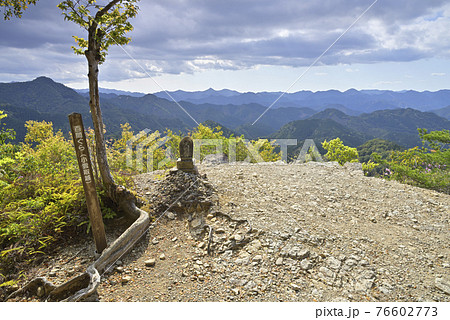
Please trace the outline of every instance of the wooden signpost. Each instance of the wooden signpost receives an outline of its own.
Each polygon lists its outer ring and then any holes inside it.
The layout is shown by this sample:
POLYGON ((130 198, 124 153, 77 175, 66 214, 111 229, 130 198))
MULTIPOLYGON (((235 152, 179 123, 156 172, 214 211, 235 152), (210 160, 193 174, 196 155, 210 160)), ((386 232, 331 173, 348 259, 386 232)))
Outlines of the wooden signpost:
POLYGON ((107 246, 107 244, 100 206, 96 191, 96 187, 88 148, 81 114, 77 113, 73 113, 69 115, 69 120, 79 166, 80 172, 85 193, 86 201, 93 234, 97 252, 99 255, 107 246))

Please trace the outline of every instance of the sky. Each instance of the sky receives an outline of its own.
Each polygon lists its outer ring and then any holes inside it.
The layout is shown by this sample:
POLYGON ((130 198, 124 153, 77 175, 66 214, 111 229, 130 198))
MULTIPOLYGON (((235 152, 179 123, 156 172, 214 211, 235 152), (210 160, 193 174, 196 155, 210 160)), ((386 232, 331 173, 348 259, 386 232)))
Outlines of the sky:
MULTIPOLYGON (((450 88, 450 2, 446 0, 308 0, 140 0, 138 16, 133 21, 132 42, 124 47, 113 47, 109 50, 106 62, 100 66, 99 87, 148 93, 179 90, 192 91, 212 89, 230 89, 242 92, 281 91, 295 92, 302 90, 322 91, 332 89, 343 91, 350 89, 366 89, 434 91, 450 88)), ((20 19, 14 18, 9 21, 0 20, 0 82, 27 81, 43 75, 76 89, 87 88, 87 62, 84 56, 76 56, 70 47, 75 44, 72 35, 86 37, 88 32, 69 21, 65 21, 57 6, 58 0, 40 0, 36 6, 31 6, 20 19)))

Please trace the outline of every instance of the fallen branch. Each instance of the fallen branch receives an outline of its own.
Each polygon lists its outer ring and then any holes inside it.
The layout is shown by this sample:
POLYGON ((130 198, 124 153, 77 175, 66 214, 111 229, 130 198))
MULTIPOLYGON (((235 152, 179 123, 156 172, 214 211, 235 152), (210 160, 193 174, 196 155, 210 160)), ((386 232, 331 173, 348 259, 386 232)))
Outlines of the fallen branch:
POLYGON ((87 248, 83 248, 81 249, 80 249, 77 253, 67 260, 64 264, 67 264, 77 257, 78 257, 80 253, 86 249, 87 248))
POLYGON ((105 272, 122 256, 131 249, 134 245, 148 229, 150 221, 148 213, 136 207, 134 202, 128 202, 123 209, 135 216, 138 216, 137 220, 117 239, 111 245, 106 248, 98 259, 92 264, 87 269, 84 273, 74 278, 59 286, 55 286, 44 277, 39 277, 34 279, 29 282, 22 288, 14 292, 6 298, 6 301, 27 292, 38 296, 45 297, 46 301, 65 301, 70 302, 83 300, 95 293, 101 279, 101 275, 105 272))

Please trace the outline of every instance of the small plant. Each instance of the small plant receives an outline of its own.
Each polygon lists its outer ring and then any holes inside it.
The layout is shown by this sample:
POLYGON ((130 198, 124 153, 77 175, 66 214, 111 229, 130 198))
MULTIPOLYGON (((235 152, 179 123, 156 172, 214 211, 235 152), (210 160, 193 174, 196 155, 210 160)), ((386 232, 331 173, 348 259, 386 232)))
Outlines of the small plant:
POLYGON ((4 124, 2 124, 2 119, 6 118, 7 116, 8 115, 3 112, 5 111, 0 110, 0 145, 1 145, 5 144, 7 140, 14 140, 15 138, 15 131, 12 129, 3 129, 4 124))
POLYGON ((379 166, 379 164, 374 162, 371 160, 367 161, 369 162, 363 163, 362 164, 362 168, 365 175, 367 175, 378 166, 379 166))
POLYGON ((305 162, 309 162, 311 161, 315 162, 318 161, 322 161, 321 155, 320 154, 316 147, 312 145, 313 146, 310 146, 306 155, 305 156, 305 162))
POLYGON ((326 140, 322 143, 322 147, 328 152, 325 155, 326 158, 331 161, 337 161, 341 166, 348 162, 358 162, 358 153, 356 148, 352 148, 344 145, 340 138, 336 138, 327 142, 326 140))

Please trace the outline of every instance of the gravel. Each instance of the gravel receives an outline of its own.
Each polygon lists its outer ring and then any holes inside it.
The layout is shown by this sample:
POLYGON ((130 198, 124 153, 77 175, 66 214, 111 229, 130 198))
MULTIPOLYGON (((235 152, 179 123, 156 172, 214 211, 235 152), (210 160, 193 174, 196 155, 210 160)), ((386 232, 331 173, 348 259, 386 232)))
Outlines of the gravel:
MULTIPOLYGON (((365 177, 357 166, 340 166, 336 163, 309 163, 303 164, 226 164, 199 166, 200 178, 180 172, 165 175, 160 171, 136 176, 136 192, 148 202, 145 207, 156 219, 166 212, 174 214, 158 220, 141 241, 127 254, 121 258, 121 272, 116 266, 103 275, 97 294, 100 301, 450 301, 448 271, 450 252, 449 216, 450 210, 450 196, 432 191, 377 178, 365 177)), ((66 265, 54 261, 51 268, 42 267, 41 272, 63 281, 67 279, 66 271, 71 268, 79 273, 91 259, 87 250, 66 265)))

